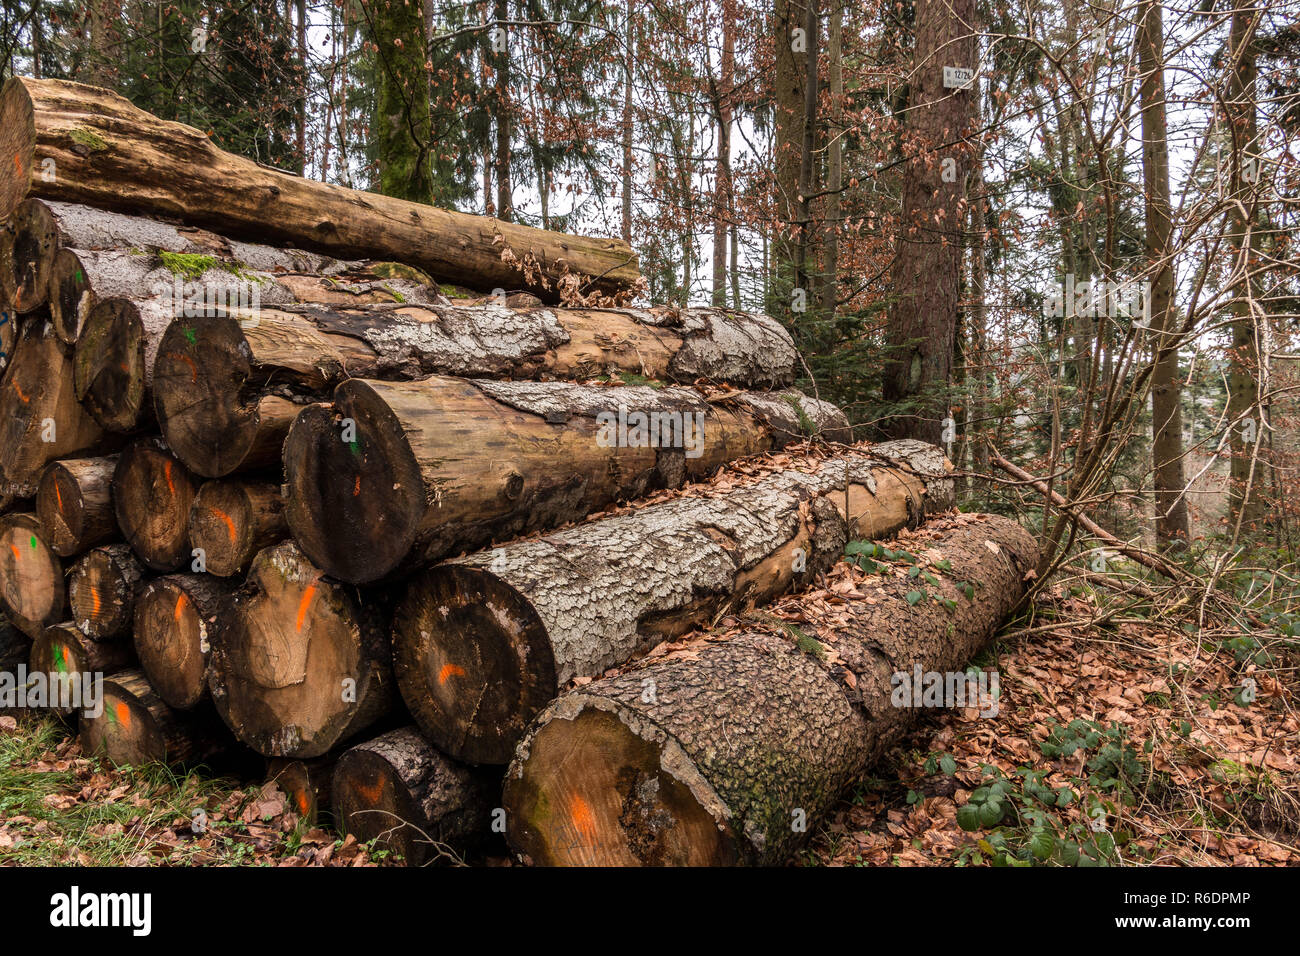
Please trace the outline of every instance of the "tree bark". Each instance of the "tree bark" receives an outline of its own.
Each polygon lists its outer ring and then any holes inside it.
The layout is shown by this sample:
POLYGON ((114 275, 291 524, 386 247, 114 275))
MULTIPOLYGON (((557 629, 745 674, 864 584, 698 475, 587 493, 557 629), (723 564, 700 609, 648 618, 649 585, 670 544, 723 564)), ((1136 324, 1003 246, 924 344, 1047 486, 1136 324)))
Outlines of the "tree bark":
POLYGON ((462 861, 464 852, 482 843, 490 832, 492 807, 496 804, 483 777, 439 754, 413 727, 402 727, 344 751, 335 767, 332 786, 334 813, 339 828, 365 844, 373 840, 406 865, 421 866, 433 862, 462 861))
POLYGON ((916 45, 907 106, 901 220, 896 254, 892 268, 893 295, 887 329, 883 392, 885 400, 901 406, 885 428, 894 437, 909 437, 939 444, 948 407, 947 390, 951 383, 961 275, 962 198, 972 152, 966 139, 970 135, 973 91, 943 88, 943 66, 976 67, 975 0, 920 0, 916 5, 916 45))
POLYGON ((98 458, 65 459, 48 466, 42 474, 36 498, 36 512, 55 553, 62 557, 70 557, 116 539, 118 532, 113 509, 111 481, 117 461, 117 456, 98 458))
POLYGON ((640 280, 634 252, 621 240, 563 235, 316 182, 268 168, 219 150, 201 131, 154 117, 113 93, 69 82, 13 77, 0 90, 0 153, 18 159, 0 171, 0 218, 7 217, 28 194, 131 212, 141 210, 265 242, 294 245, 327 253, 409 262, 437 278, 477 288, 525 288, 553 302, 559 299, 558 279, 571 272, 584 286, 609 295, 627 294, 640 280), (48 183, 42 176, 43 160, 54 159, 56 174, 48 183))
POLYGON ((801 437, 803 428, 847 438, 847 422, 837 409, 797 394, 733 393, 713 403, 692 389, 633 386, 614 389, 565 383, 498 382, 434 377, 420 381, 396 383, 351 379, 336 388, 334 406, 312 405, 297 416, 284 447, 288 523, 304 552, 326 572, 351 583, 370 583, 400 568, 409 570, 459 551, 577 519, 612 502, 710 475, 720 465, 745 455, 775 449, 801 437), (653 448, 650 434, 622 433, 615 421, 621 413, 629 424, 635 415, 655 415, 662 425, 653 448))
POLYGON ((522 858, 535 864, 658 865, 776 864, 784 861, 853 780, 904 733, 918 713, 898 696, 899 675, 956 672, 987 643, 1024 592, 1024 576, 1038 561, 1037 547, 1029 534, 1008 518, 960 515, 937 527, 928 557, 940 555, 952 565, 934 591, 953 604, 951 611, 938 600, 907 601, 914 582, 904 576, 867 577, 833 615, 804 615, 800 641, 785 630, 745 632, 733 638, 691 645, 689 653, 655 658, 616 677, 593 682, 556 700, 535 721, 507 773, 504 796, 510 844, 522 858), (957 580, 974 585, 973 598, 958 591, 957 580))
POLYGON ((189 518, 189 536, 192 547, 202 551, 207 573, 228 578, 245 570, 256 553, 285 538, 288 530, 279 486, 271 482, 227 480, 205 482, 200 488, 191 508, 189 518))
POLYGON ((373 595, 362 601, 354 590, 325 577, 288 541, 258 553, 243 585, 235 594, 210 662, 209 688, 220 717, 242 742, 264 756, 294 758, 317 757, 385 715, 395 698, 388 637, 382 606, 373 595))
POLYGON ((760 478, 697 496, 677 498, 445 563, 412 579, 397 610, 393 628, 394 666, 403 699, 425 735, 448 756, 475 763, 507 763, 530 720, 574 678, 594 678, 656 645, 731 613, 746 611, 806 585, 838 560, 848 540, 884 538, 922 521, 926 513, 952 507, 952 483, 943 453, 934 447, 907 440, 840 452, 830 459, 808 455, 760 478))
POLYGON ((198 481, 171 452, 163 440, 155 436, 136 440, 120 454, 112 480, 115 515, 123 537, 144 564, 155 571, 169 572, 179 569, 190 554, 188 535, 188 515, 198 488, 198 481))
POLYGON ((28 513, 11 513, 0 517, 0 595, 10 621, 30 638, 35 638, 48 626, 65 620, 67 604, 62 561, 50 545, 49 538, 36 515, 28 513))
POLYGON ((118 543, 92 549, 72 566, 68 578, 68 592, 73 622, 91 639, 97 641, 114 641, 128 636, 132 625, 136 595, 146 582, 144 569, 128 544, 118 543))
POLYGON ((1181 340, 1174 304, 1173 252, 1163 46, 1162 9, 1160 0, 1141 0, 1137 41, 1141 76, 1139 88, 1143 141, 1143 170, 1145 201, 1146 255, 1152 276, 1150 321, 1154 367, 1152 377, 1152 445, 1157 539, 1162 546, 1187 545, 1190 538, 1190 518, 1186 499, 1179 352, 1181 340))
POLYGON ((176 710, 189 712, 208 700, 208 679, 213 641, 223 618, 228 612, 233 585, 204 574, 176 574, 155 578, 142 588, 134 604, 134 622, 133 637, 141 668, 164 703, 176 710))
POLYGON ((179 457, 197 472, 210 478, 277 464, 288 428, 301 403, 326 398, 330 389, 345 378, 408 379, 435 373, 509 378, 552 377, 590 378, 616 369, 658 380, 692 382, 698 379, 766 387, 786 385, 794 379, 797 357, 786 330, 766 315, 705 309, 597 310, 541 309, 486 304, 475 306, 412 306, 341 309, 314 305, 291 309, 262 309, 254 323, 227 318, 179 319, 168 328, 158 346, 153 385, 160 426, 179 457))

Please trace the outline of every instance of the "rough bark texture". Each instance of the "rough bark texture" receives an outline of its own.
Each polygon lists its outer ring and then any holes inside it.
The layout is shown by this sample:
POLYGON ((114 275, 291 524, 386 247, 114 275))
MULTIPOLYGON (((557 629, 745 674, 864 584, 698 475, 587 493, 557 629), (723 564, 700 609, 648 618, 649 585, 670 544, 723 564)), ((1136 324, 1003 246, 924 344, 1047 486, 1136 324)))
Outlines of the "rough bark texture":
POLYGON ((209 687, 219 715, 241 741, 266 757, 317 757, 385 714, 395 699, 386 623, 379 602, 359 599, 355 591, 323 576, 291 542, 260 551, 223 622, 210 664, 209 687))
POLYGON ((143 588, 135 602, 133 639, 141 668, 164 703, 177 710, 191 710, 208 699, 208 678, 213 638, 228 608, 232 587, 226 582, 203 574, 177 574, 155 578, 143 588))
POLYGON ((917 0, 915 68, 909 76, 904 152, 907 157, 902 186, 902 218, 890 286, 896 298, 890 308, 883 386, 884 399, 900 406, 887 425, 890 435, 939 443, 947 410, 947 389, 951 386, 961 275, 964 188, 970 161, 970 144, 959 139, 970 135, 976 89, 954 90, 943 87, 943 66, 978 68, 974 0, 917 0))
POLYGON ((128 544, 116 543, 92 549, 72 566, 68 579, 69 600, 73 622, 90 638, 97 641, 114 641, 127 635, 132 625, 135 599, 145 580, 145 570, 128 544))
POLYGON ((67 558, 117 538, 117 527, 113 509, 111 479, 117 460, 116 456, 98 458, 68 459, 53 463, 46 468, 39 483, 36 504, 37 514, 56 554, 67 558))
POLYGON ((155 436, 135 441, 121 453, 112 479, 114 504, 117 522, 124 538, 144 564, 155 571, 173 571, 181 567, 189 556, 188 525, 189 512, 198 489, 198 482, 170 451, 165 442, 155 436))
POLYGON ((75 394, 72 357, 55 335, 44 312, 27 316, 0 391, 0 448, 4 449, 0 471, 22 497, 32 496, 41 471, 52 460, 110 450, 112 442, 78 401, 75 394))
POLYGON ((953 488, 946 461, 938 448, 909 440, 842 452, 832 459, 805 458, 753 481, 656 504, 473 555, 430 569, 412 580, 394 618, 394 669, 407 707, 430 740, 451 757, 477 763, 506 763, 529 721, 572 679, 596 677, 660 642, 707 624, 724 612, 748 609, 800 588, 836 562, 849 540, 883 538, 921 522, 925 514, 952 506, 953 488))
POLYGON ((490 832, 492 800, 482 778, 439 753, 412 726, 389 732, 345 751, 339 759, 334 772, 332 789, 336 822, 343 832, 354 834, 361 843, 373 840, 410 866, 456 861, 466 850, 484 841, 490 832))
POLYGON ((201 551, 207 573, 227 577, 245 570, 257 552, 285 538, 288 532, 279 485, 269 482, 224 480, 204 482, 195 498, 189 514, 189 535, 192 548, 201 551))
POLYGON ((181 458, 199 473, 214 477, 268 464, 288 426, 282 415, 264 421, 258 406, 270 396, 300 403, 327 397, 327 391, 345 378, 412 379, 436 373, 501 378, 590 378, 614 370, 654 379, 693 382, 700 379, 764 387, 787 385, 793 380, 797 355, 786 331, 768 316, 711 309, 592 310, 517 308, 491 303, 469 306, 412 305, 335 308, 319 303, 286 308, 262 308, 255 324, 228 318, 179 319, 163 336, 154 373, 158 416, 165 434, 181 458))
POLYGON ((561 383, 503 382, 435 377, 419 381, 397 383, 352 379, 336 388, 334 407, 311 405, 296 418, 284 449, 288 523, 298 543, 314 563, 340 579, 356 583, 372 582, 399 568, 431 562, 452 553, 576 519, 611 502, 709 475, 726 461, 786 445, 807 429, 847 438, 847 422, 837 409, 798 394, 732 393, 713 403, 692 389, 639 386, 612 388, 561 383), (657 436, 615 427, 620 413, 629 425, 635 413, 677 422, 672 433, 656 427, 657 436))
POLYGON ((51 546, 49 539, 38 518, 31 513, 11 513, 0 517, 0 596, 13 624, 29 637, 35 638, 48 626, 65 620, 67 603, 62 562, 51 546))
POLYGON ((525 288, 554 301, 560 278, 571 273, 579 286, 616 294, 639 283, 635 256, 624 241, 562 235, 317 182, 276 171, 219 150, 201 131, 149 115, 114 93, 74 83, 14 77, 0 91, 0 152, 13 159, 0 173, 0 218, 6 217, 27 194, 130 212, 143 211, 267 242, 289 244, 335 254, 408 262, 439 278, 479 288, 525 288), (58 174, 47 183, 40 174, 45 159, 54 159, 58 174))
POLYGON ((894 675, 957 671, 990 639, 1024 591, 1024 575, 1037 564, 1037 546, 1025 531, 1006 517, 956 516, 925 554, 952 563, 933 591, 956 604, 951 610, 934 597, 910 605, 911 578, 883 574, 866 580, 828 628, 807 622, 805 640, 754 631, 715 643, 701 642, 685 654, 652 659, 614 678, 591 683, 554 701, 536 720, 507 773, 504 798, 511 844, 524 859, 543 864, 661 864, 780 863, 789 855, 843 791, 918 715, 915 707, 895 706, 894 675), (971 600, 957 590, 957 580, 975 585, 971 600))
POLYGON ((103 713, 91 718, 83 712, 80 724, 80 741, 84 754, 104 757, 113 764, 138 766, 154 763, 174 764, 200 761, 221 749, 225 742, 208 722, 192 719, 169 708, 158 696, 140 671, 128 668, 105 679, 103 683, 103 713))

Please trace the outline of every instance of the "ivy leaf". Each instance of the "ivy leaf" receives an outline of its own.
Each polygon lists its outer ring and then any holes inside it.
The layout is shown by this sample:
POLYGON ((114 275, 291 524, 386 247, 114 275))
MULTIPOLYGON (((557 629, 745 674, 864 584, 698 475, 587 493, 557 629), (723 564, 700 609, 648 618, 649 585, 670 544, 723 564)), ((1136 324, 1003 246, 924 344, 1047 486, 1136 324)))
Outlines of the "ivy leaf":
POLYGON ((906 595, 906 599, 909 605, 913 605, 913 606, 919 602, 923 596, 922 592, 918 590, 912 590, 906 595))

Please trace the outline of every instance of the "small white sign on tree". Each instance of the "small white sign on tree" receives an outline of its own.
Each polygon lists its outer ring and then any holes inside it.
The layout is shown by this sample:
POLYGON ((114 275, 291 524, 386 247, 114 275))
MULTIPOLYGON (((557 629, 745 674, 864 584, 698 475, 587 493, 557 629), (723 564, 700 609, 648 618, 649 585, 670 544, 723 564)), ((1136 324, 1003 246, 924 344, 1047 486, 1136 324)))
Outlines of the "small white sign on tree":
POLYGON ((945 66, 943 70, 943 85, 945 89, 964 89, 972 86, 975 76, 974 70, 969 68, 951 67, 945 66))

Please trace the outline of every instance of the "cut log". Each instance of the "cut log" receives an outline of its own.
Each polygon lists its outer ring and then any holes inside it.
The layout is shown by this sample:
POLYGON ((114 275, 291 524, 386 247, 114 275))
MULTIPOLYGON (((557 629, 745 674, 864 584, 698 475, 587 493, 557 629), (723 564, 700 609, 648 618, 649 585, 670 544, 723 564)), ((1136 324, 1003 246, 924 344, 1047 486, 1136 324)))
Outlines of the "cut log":
POLYGON ((38 518, 31 513, 11 513, 0 517, 0 594, 11 621, 28 637, 35 638, 48 626, 66 620, 67 603, 62 561, 54 551, 38 518))
POLYGON ((174 711, 161 700, 140 671, 126 668, 103 681, 102 712, 89 717, 83 712, 80 722, 80 743, 84 753, 105 758, 114 765, 142 766, 153 763, 177 764, 202 761, 221 749, 225 743, 217 727, 208 722, 194 719, 174 711))
MULTIPOLYGON (((134 665, 135 652, 129 643, 103 643, 92 641, 71 622, 65 622, 45 629, 32 643, 29 664, 29 673, 44 673, 53 678, 63 676, 74 678, 105 676, 134 665)), ((50 708, 65 716, 69 716, 80 708, 67 706, 50 708)))
POLYGON ((128 544, 116 543, 92 549, 72 566, 68 576, 68 589, 72 620, 93 641, 114 641, 124 637, 132 626, 135 600, 144 579, 144 569, 128 544))
MULTIPOLYGON (((845 602, 825 612, 800 612, 800 628, 748 631, 730 639, 692 644, 688 653, 653 658, 615 677, 596 681, 559 698, 540 715, 520 745, 506 778, 504 799, 510 844, 524 858, 538 864, 635 865, 703 865, 784 862, 844 789, 918 717, 913 696, 900 690, 917 672, 960 675, 965 663, 989 642, 1019 599, 1039 555, 1028 532, 1006 517, 962 515, 934 523, 924 554, 940 580, 928 599, 908 601, 917 583, 895 569, 862 578, 845 602), (952 567, 940 573, 935 566, 943 559, 952 567)), ((791 597, 788 614, 804 606, 791 597)))
POLYGON ((530 720, 573 678, 594 678, 657 644, 707 624, 726 612, 744 611, 801 588, 839 559, 848 540, 885 538, 954 503, 950 467, 939 448, 914 441, 898 441, 861 449, 837 450, 832 458, 807 455, 774 472, 739 483, 731 475, 721 489, 674 499, 462 558, 418 574, 409 584, 393 620, 394 669, 403 698, 425 735, 449 756, 473 763, 507 763, 530 720))
POLYGON ((57 225, 45 204, 35 200, 28 200, 19 204, 4 227, 9 236, 0 246, 0 291, 13 309, 20 314, 30 313, 47 303, 50 271, 58 245, 57 225))
POLYGON ((201 574, 176 574, 155 578, 143 587, 135 602, 133 639, 141 668, 162 701, 175 710, 192 710, 208 699, 208 680, 213 636, 229 606, 232 587, 226 582, 201 574))
POLYGON ((328 754, 311 760, 295 760, 275 758, 268 761, 266 781, 274 784, 288 797, 289 805, 307 827, 315 827, 323 824, 331 806, 331 781, 337 756, 328 754))
POLYGON ((0 387, 0 447, 5 451, 0 463, 3 477, 23 492, 22 497, 34 495, 40 473, 47 463, 58 459, 111 450, 112 443, 75 397, 72 359, 67 350, 54 335, 48 319, 43 313, 27 316, 13 358, 0 387))
POLYGON ((30 660, 31 639, 14 625, 3 612, 0 612, 0 671, 13 673, 20 664, 25 664, 30 660))
POLYGON ((525 288, 553 302, 559 299, 561 283, 584 292, 627 293, 640 283, 635 256, 626 242, 565 235, 303 179, 224 152, 199 130, 148 114, 112 92, 64 81, 14 77, 7 80, 0 94, 0 153, 11 158, 0 171, 0 218, 5 218, 28 195, 124 211, 180 218, 187 223, 262 242, 293 245, 336 255, 403 261, 441 279, 481 289, 525 288), (41 174, 51 160, 58 173, 47 181, 41 174))
POLYGON ((277 455, 286 427, 282 414, 263 418, 261 403, 276 395, 275 413, 287 398, 302 404, 327 397, 328 390, 345 378, 413 379, 436 373, 503 378, 590 378, 609 371, 631 372, 647 378, 692 382, 702 379, 763 387, 788 385, 793 379, 797 357, 787 332, 768 316, 709 309, 671 310, 612 310, 512 309, 493 304, 466 306, 412 305, 340 309, 318 304, 285 309, 262 308, 255 323, 229 319, 178 320, 164 333, 154 370, 157 413, 164 433, 180 458, 198 473, 213 477, 268 464, 268 453, 277 455))
POLYGON ((376 841, 376 846, 389 851, 397 861, 414 867, 437 862, 463 862, 465 851, 483 843, 490 832, 492 805, 483 779, 439 753, 411 726, 390 732, 349 749, 340 756, 335 769, 332 788, 336 823, 343 832, 355 835, 359 842, 376 841))
POLYGON ((96 458, 68 459, 47 465, 39 484, 36 500, 37 514, 56 554, 66 558, 117 538, 117 527, 113 509, 111 481, 117 461, 117 456, 96 458))
POLYGON ((377 600, 359 601, 353 590, 325 577, 289 541, 258 553, 243 585, 235 595, 214 647, 210 665, 209 688, 218 712, 237 738, 266 757, 317 757, 385 715, 395 700, 386 619, 377 600))
POLYGON ((234 575, 246 569, 256 553, 287 537, 288 530, 279 486, 269 482, 223 480, 204 482, 194 500, 189 517, 189 534, 192 547, 201 553, 208 573, 224 577, 234 575))
POLYGON ((155 571, 169 572, 180 568, 190 554, 188 535, 189 512, 198 489, 198 482, 170 451, 165 442, 155 436, 134 441, 119 456, 112 481, 116 520, 124 538, 144 564, 155 571))
POLYGON ((560 383, 502 382, 436 377, 399 383, 352 379, 336 388, 334 406, 310 405, 296 418, 284 448, 288 522, 298 543, 315 564, 344 581, 363 583, 473 547, 574 520, 612 502, 707 475, 734 458, 782 447, 800 436, 801 427, 847 438, 847 422, 836 408, 798 394, 732 393, 714 402, 692 389, 639 386, 612 388, 560 383))

